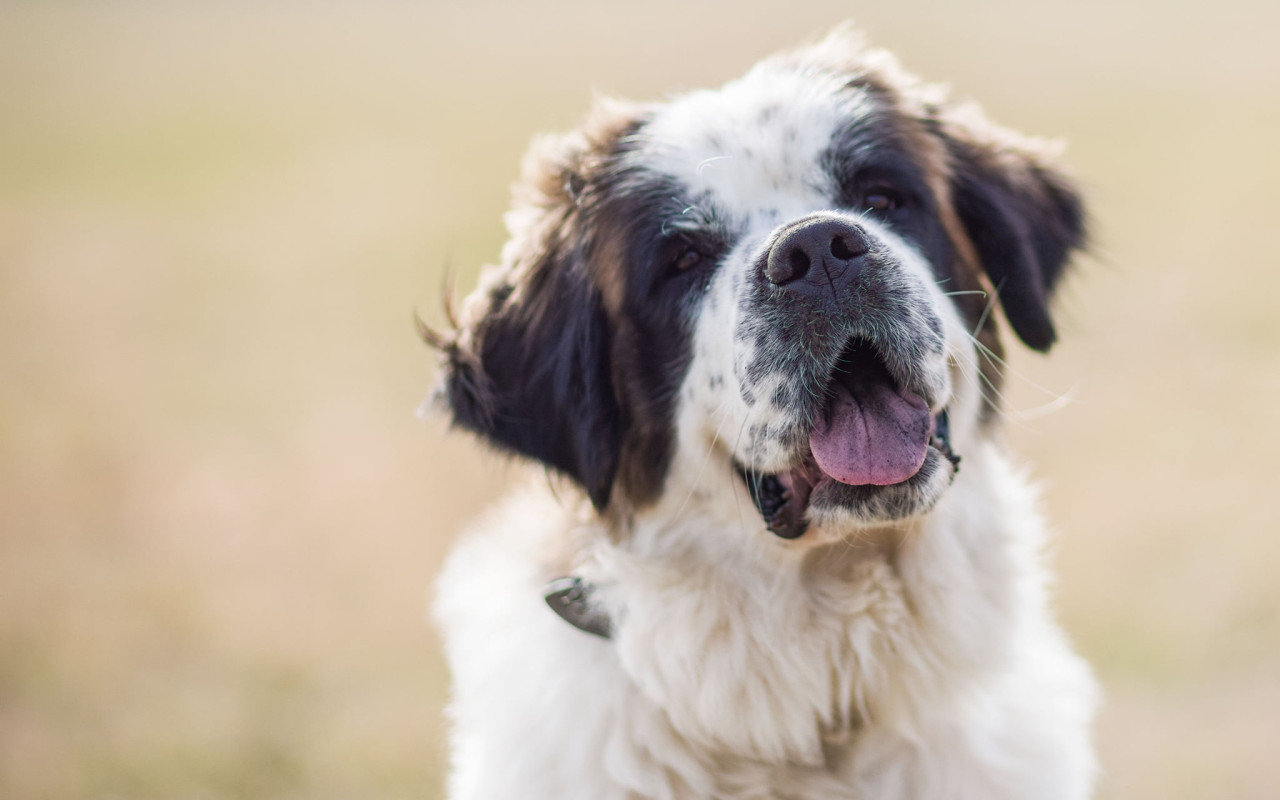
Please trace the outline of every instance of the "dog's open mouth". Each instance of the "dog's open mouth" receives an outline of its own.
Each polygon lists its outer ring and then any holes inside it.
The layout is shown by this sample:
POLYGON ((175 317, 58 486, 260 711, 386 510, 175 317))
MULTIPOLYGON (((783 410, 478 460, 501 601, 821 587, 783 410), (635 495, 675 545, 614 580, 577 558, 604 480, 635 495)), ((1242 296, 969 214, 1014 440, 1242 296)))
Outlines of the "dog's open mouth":
POLYGON ((931 447, 954 465, 960 460, 951 453, 947 411, 931 414, 925 400, 895 382, 877 349, 867 340, 853 339, 846 345, 834 367, 821 408, 809 437, 809 445, 798 465, 787 471, 774 474, 761 474, 737 467, 769 529, 782 538, 799 538, 807 528, 806 512, 815 489, 835 483, 864 488, 866 492, 909 483, 923 468, 931 447))

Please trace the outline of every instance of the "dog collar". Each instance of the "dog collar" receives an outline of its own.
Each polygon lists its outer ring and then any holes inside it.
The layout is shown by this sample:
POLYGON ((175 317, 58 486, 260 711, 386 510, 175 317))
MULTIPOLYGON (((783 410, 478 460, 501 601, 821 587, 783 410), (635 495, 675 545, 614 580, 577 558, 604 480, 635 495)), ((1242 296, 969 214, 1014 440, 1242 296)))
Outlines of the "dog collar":
POLYGON ((595 590, 595 586, 573 575, 552 580, 547 586, 544 592, 544 599, 553 611, 572 626, 584 632, 606 639, 611 638, 611 621, 608 615, 598 608, 592 606, 590 601, 595 590))

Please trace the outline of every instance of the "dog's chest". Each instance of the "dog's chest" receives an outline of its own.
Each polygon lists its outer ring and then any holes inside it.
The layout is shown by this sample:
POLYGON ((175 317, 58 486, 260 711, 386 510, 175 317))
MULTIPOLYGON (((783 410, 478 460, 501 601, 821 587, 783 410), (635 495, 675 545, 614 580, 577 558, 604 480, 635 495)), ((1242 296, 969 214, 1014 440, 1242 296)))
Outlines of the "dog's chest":
POLYGON ((674 733, 712 755, 822 768, 830 759, 832 743, 846 741, 870 713, 882 716, 890 709, 870 707, 881 699, 901 694, 887 685, 910 675, 895 663, 922 639, 913 623, 907 590, 893 566, 888 546, 841 544, 800 555, 766 559, 753 558, 750 548, 731 553, 689 552, 657 562, 616 552, 602 562, 605 599, 617 621, 612 643, 621 669, 643 697, 662 710, 674 733))

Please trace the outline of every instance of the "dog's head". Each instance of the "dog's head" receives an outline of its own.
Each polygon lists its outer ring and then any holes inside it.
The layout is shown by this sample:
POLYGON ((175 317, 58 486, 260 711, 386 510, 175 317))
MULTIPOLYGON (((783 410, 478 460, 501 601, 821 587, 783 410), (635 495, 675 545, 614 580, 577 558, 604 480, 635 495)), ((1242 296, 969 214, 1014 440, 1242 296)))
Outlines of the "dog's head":
POLYGON ((1071 251, 1082 243, 1081 202, 1065 179, 1045 163, 1039 144, 989 124, 972 107, 958 106, 901 71, 889 57, 840 32, 815 46, 768 60, 720 90, 690 93, 660 105, 602 104, 578 132, 537 143, 528 158, 501 264, 486 271, 455 332, 437 341, 446 354, 443 393, 457 423, 501 449, 543 462, 578 483, 601 512, 632 514, 658 503, 677 474, 683 498, 719 473, 735 475, 748 488, 770 529, 790 539, 811 526, 874 524, 926 513, 950 485, 964 447, 985 431, 1000 376, 995 304, 1027 346, 1046 351, 1056 338, 1048 303, 1071 251))

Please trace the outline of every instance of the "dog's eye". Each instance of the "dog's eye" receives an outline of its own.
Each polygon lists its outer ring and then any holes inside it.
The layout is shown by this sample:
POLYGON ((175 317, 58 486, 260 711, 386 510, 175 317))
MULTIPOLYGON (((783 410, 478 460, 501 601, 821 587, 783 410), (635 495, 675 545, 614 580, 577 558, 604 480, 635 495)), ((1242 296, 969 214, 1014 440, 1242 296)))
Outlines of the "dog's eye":
POLYGON ((677 257, 672 262, 675 269, 681 272, 687 271, 697 266, 703 260, 703 254, 693 247, 688 247, 681 251, 677 257))
POLYGON ((863 197, 862 205, 865 210, 879 212, 885 212, 892 211, 898 208, 900 204, 900 198, 897 193, 885 187, 876 187, 866 192, 863 197))

